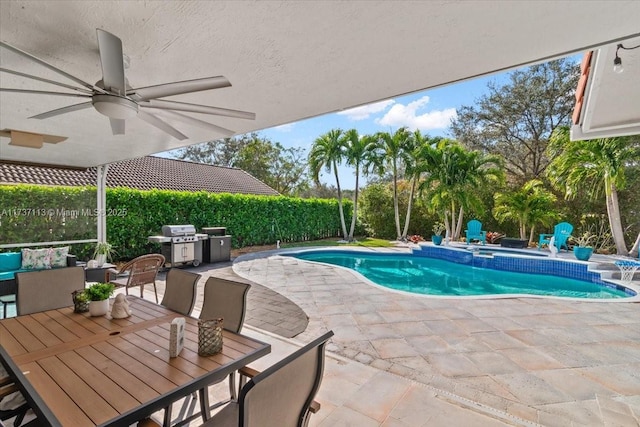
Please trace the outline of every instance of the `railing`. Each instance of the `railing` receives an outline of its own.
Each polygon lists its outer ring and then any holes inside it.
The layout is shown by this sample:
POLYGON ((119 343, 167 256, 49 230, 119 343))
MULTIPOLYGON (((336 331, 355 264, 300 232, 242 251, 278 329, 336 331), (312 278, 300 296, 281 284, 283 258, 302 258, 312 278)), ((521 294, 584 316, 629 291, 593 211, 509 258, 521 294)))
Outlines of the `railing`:
POLYGON ((75 240, 57 241, 45 242, 29 243, 7 244, 0 244, 0 249, 19 248, 25 247, 46 246, 52 246, 68 244, 94 243, 98 242, 98 239, 85 239, 81 240, 75 240))

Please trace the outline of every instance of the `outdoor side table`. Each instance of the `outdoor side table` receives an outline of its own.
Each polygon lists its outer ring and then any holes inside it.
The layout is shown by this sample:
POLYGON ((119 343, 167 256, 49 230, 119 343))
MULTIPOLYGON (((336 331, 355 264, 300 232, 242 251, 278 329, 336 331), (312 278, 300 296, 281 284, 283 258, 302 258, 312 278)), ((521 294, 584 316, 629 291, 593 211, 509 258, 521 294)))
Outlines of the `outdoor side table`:
POLYGON ((621 281, 625 283, 630 284, 636 271, 640 268, 640 261, 628 260, 619 260, 614 263, 620 269, 621 273, 621 281))
POLYGON ((0 303, 2 303, 3 309, 3 319, 7 317, 7 308, 8 304, 15 303, 16 301, 16 296, 13 294, 9 295, 0 296, 0 303))

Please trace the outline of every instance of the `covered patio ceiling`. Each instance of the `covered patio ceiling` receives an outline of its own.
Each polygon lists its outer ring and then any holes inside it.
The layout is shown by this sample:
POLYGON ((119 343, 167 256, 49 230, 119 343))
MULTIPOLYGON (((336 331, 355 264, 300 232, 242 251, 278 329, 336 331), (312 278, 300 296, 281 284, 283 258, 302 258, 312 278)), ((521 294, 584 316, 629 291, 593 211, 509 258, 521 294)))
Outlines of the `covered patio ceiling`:
MULTIPOLYGON (((126 74, 132 88, 218 75, 226 75, 233 87, 171 97, 172 100, 256 112, 256 120, 188 114, 242 134, 507 69, 615 43, 639 35, 640 1, 541 2, 527 1, 322 2, 158 1, 1 1, 0 6, 0 39, 93 84, 101 78, 101 66, 97 47, 96 28, 107 30, 122 39, 125 55, 131 60, 126 74)), ((1 92, 0 97, 0 130, 9 129, 66 137, 65 141, 35 149, 9 145, 10 138, 0 137, 0 160, 84 167, 94 166, 164 151, 214 139, 223 136, 191 125, 175 124, 189 139, 180 141, 136 118, 126 120, 126 135, 113 136, 108 119, 92 108, 38 121, 27 117, 79 102, 73 98, 1 92)), ((1 67, 68 83, 64 78, 6 49, 0 49, 1 67)), ((55 86, 0 72, 1 87, 57 91, 55 86)))
POLYGON ((633 135, 640 134, 640 37, 623 40, 621 44, 627 49, 618 49, 618 55, 622 62, 623 72, 619 73, 614 72, 614 58, 616 57, 617 43, 610 44, 594 51, 589 64, 583 64, 584 93, 580 100, 581 85, 578 85, 577 107, 573 117, 578 120, 571 129, 571 140, 579 140, 617 136, 633 135))

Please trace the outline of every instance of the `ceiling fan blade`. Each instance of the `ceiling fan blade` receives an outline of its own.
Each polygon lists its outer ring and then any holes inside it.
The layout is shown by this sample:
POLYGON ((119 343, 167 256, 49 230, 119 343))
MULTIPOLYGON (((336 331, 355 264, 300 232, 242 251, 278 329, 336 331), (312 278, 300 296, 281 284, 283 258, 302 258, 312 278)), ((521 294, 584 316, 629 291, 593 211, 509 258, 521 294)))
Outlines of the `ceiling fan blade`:
POLYGON ((220 88, 230 87, 231 83, 223 76, 218 76, 184 81, 139 88, 131 90, 133 98, 137 100, 147 100, 188 93, 220 88))
POLYGON ((103 82, 105 88, 120 95, 125 96, 126 91, 122 42, 118 37, 108 32, 101 29, 96 29, 97 33, 100 58, 102 66, 103 82))
POLYGON ((121 119, 116 119, 110 118, 110 123, 113 135, 124 135, 125 133, 125 120, 121 119))
POLYGON ((209 130, 222 134, 226 137, 229 137, 235 134, 235 132, 231 130, 221 127, 199 119, 195 118, 174 111, 166 110, 162 113, 174 117, 178 120, 182 121, 185 123, 200 127, 209 130))
POLYGON ((189 139, 188 137, 157 117, 151 114, 147 113, 143 111, 138 111, 137 117, 152 125, 169 134, 175 138, 181 140, 189 139))
POLYGON ((23 93, 49 95, 63 96, 74 97, 91 98, 92 96, 88 94, 69 93, 59 92, 44 91, 34 90, 20 89, 4 88, 0 88, 0 91, 4 92, 23 93))
POLYGON ((139 106, 150 108, 154 108, 168 110, 174 110, 208 114, 240 118, 254 120, 255 118, 255 113, 209 106, 172 101, 162 100, 153 100, 141 102, 140 101, 139 106))
POLYGON ((34 80, 40 81, 51 84, 66 88, 80 92, 90 95, 93 93, 86 89, 76 87, 68 84, 55 81, 39 77, 0 67, 0 72, 3 72, 34 80))
POLYGON ((89 89, 103 94, 107 93, 106 91, 96 86, 86 82, 38 58, 7 43, 0 41, 0 46, 1 46, 45 67, 89 89))
POLYGON ((92 102, 90 101, 84 103, 71 105, 71 106, 64 107, 54 110, 49 111, 35 116, 29 117, 35 119, 44 119, 55 116, 92 107, 92 102))

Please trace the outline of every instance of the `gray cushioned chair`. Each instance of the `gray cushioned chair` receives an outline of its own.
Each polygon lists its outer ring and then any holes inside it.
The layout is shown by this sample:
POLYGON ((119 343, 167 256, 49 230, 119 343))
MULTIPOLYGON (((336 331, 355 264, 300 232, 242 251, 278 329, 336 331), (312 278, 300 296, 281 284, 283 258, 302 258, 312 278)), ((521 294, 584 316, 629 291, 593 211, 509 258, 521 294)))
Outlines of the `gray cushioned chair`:
POLYGON ((76 290, 85 288, 85 272, 83 267, 73 267, 45 270, 25 272, 15 274, 17 286, 16 302, 17 316, 66 307, 73 305, 71 293, 76 290))
POLYGON ((211 427, 304 427, 308 425, 310 414, 320 408, 318 403, 314 403, 314 398, 320 386, 323 374, 325 346, 328 339, 334 334, 330 331, 323 335, 262 372, 255 375, 240 391, 238 400, 230 402, 202 426, 211 427))
MULTIPOLYGON (((246 310, 246 297, 251 284, 214 277, 210 277, 205 284, 204 293, 204 299, 200 319, 208 319, 223 318, 223 328, 236 333, 240 332, 243 326, 246 310)), ((208 392, 206 388, 199 391, 201 408, 203 419, 208 420, 210 408, 208 400, 208 392)), ((229 386, 231 399, 236 399, 235 372, 229 375, 229 386)), ((214 408, 219 405, 213 405, 214 408)))
POLYGON ((171 268, 167 274, 165 292, 161 304, 162 305, 172 310, 180 313, 186 316, 190 316, 195 304, 197 292, 197 282, 202 275, 175 268, 171 268))

